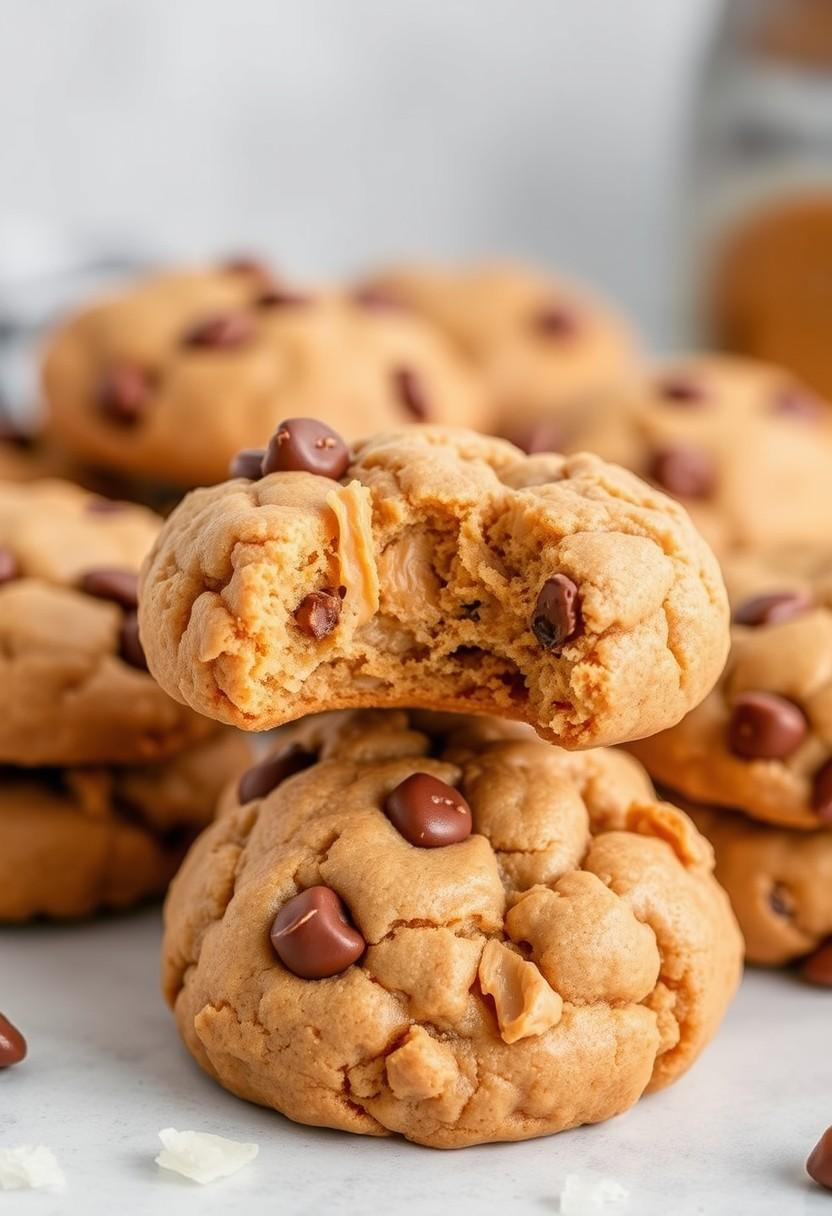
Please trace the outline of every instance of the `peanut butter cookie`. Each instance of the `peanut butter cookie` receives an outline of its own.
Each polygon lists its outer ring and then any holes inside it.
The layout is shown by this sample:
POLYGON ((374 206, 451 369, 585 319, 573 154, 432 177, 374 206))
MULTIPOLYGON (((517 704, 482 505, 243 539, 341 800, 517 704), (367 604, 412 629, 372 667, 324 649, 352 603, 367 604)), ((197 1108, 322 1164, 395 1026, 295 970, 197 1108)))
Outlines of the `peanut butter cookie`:
POLYGON ((229 461, 239 449, 259 443, 286 413, 314 412, 352 438, 411 421, 429 421, 479 427, 487 423, 483 391, 475 375, 439 333, 417 317, 399 310, 381 309, 339 292, 301 293, 276 281, 263 267, 237 262, 214 269, 171 272, 150 277, 70 318, 54 335, 45 355, 44 386, 50 425, 68 451, 80 460, 117 473, 183 486, 215 483, 227 477, 229 461))
POLYGON ((727 644, 727 607, 717 563, 679 506, 629 474, 588 455, 527 457, 507 443, 459 430, 423 427, 383 433, 349 450, 339 436, 313 419, 290 419, 279 426, 266 453, 245 453, 237 467, 248 476, 190 494, 167 522, 142 573, 141 629, 150 667, 164 689, 211 718, 259 731, 324 709, 410 705, 498 715, 528 721, 544 736, 571 748, 618 742, 673 724, 705 695, 723 666, 727 644))
POLYGON ((372 1135, 398 1133, 421 1144, 447 1148, 497 1140, 521 1140, 604 1119, 628 1109, 646 1090, 666 1086, 686 1070, 713 1035, 737 983, 742 945, 727 899, 712 877, 712 852, 682 811, 655 802, 644 772, 623 752, 564 753, 518 728, 491 720, 457 721, 382 711, 330 716, 295 727, 277 755, 249 772, 229 791, 217 820, 193 847, 171 889, 166 909, 164 985, 185 1042, 202 1067, 233 1093, 301 1121, 372 1135))

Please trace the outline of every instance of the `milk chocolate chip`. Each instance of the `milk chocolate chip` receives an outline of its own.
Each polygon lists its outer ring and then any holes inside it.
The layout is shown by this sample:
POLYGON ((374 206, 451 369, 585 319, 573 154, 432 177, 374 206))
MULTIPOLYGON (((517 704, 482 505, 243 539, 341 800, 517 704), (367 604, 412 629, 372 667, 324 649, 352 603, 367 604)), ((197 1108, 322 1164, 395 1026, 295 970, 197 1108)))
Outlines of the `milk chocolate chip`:
POLYGON ((337 593, 329 590, 323 590, 310 593, 301 602, 294 614, 295 620, 302 631, 317 640, 329 635, 337 626, 341 610, 341 600, 337 593))
POLYGON ((411 844, 418 847, 434 848, 456 843, 468 838, 472 830, 472 818, 470 806, 457 790, 428 773, 415 773, 396 786, 385 801, 385 813, 402 836, 411 844))
POLYGON ((821 946, 804 960, 801 967, 801 976, 807 981, 818 986, 832 988, 832 939, 821 946))
POLYGON ((817 772, 814 778, 812 798, 812 805, 822 822, 832 825, 832 761, 827 761, 817 772))
POLYGON ((702 405, 706 399, 706 394, 701 384, 694 379, 680 375, 663 378, 656 384, 656 391, 662 400, 678 405, 694 407, 702 405))
POLYGON ((22 1034, 4 1015, 0 1014, 0 1070, 21 1062, 27 1055, 27 1044, 22 1034))
POLYGON ((306 889, 288 901, 276 915, 270 933, 270 940, 278 956, 289 971, 304 979, 320 979, 330 977, 344 971, 363 954, 366 944, 363 938, 349 922, 345 907, 336 892, 326 886, 320 885, 306 889))
POLYGON ((20 575, 19 566, 15 555, 8 547, 0 547, 0 586, 4 584, 16 580, 20 575))
POLYGON ((137 595, 138 579, 135 571, 113 567, 100 567, 86 571, 80 578, 80 589, 88 595, 116 603, 125 608, 132 609, 137 607, 138 600, 137 595))
POLYGON ((183 341, 186 346, 195 348, 223 350, 238 348, 249 342, 254 335, 255 329, 252 319, 248 314, 241 312, 229 312, 205 318, 195 324, 184 336, 183 341))
POLYGON ((243 773, 238 783, 238 799, 241 805, 265 797, 291 776, 313 765, 317 758, 315 754, 306 750, 298 744, 292 744, 272 756, 253 766, 243 773))
POLYGON ((115 363, 105 370, 99 386, 98 401, 101 411, 113 421, 126 425, 132 425, 138 423, 146 411, 151 396, 153 384, 151 376, 145 369, 127 362, 115 363))
POLYGON ((275 472, 302 471, 338 480, 345 472, 349 464, 349 451, 345 442, 335 431, 320 421, 309 418, 292 418, 281 422, 271 439, 262 463, 263 476, 275 472))
POLYGON ((396 393, 404 408, 416 422, 424 422, 430 417, 430 410, 427 395, 422 380, 412 369, 402 368, 393 371, 393 381, 396 393))
POLYGON ((700 499, 708 497, 714 488, 716 479, 713 461, 706 451, 692 446, 681 444, 670 444, 653 452, 648 465, 648 475, 659 487, 680 498, 700 499))
POLYGON ((258 480, 262 475, 262 466, 265 455, 265 449, 244 449, 240 451, 232 458, 229 468, 229 478, 244 478, 250 480, 258 480))
POLYGON ((751 691, 739 695, 733 703, 728 732, 730 749, 736 755, 746 759, 784 759, 793 753, 805 739, 808 729, 806 718, 800 708, 792 702, 777 694, 761 691, 751 691))
POLYGON ((568 641, 576 632, 579 626, 580 614, 580 602, 576 584, 566 576, 559 573, 549 578, 543 585, 538 595, 531 622, 531 629, 541 646, 547 649, 553 649, 568 641))
POLYGON ((552 339, 561 339, 573 336, 579 328, 576 316, 571 310, 557 304, 547 304, 532 316, 531 321, 532 328, 540 337, 552 339))
POLYGON ((125 616, 120 633, 120 655, 124 662, 133 667, 142 670, 147 670, 147 660, 139 636, 139 629, 137 613, 131 610, 125 616))
POLYGON ((811 608, 811 600, 808 594, 799 590, 765 593, 750 598, 742 603, 735 611, 733 617, 735 623, 755 627, 772 625, 791 620, 804 614, 811 608))
POLYGON ((832 1191, 832 1127, 828 1127, 807 1160, 806 1165, 807 1172, 812 1179, 820 1185, 832 1191))

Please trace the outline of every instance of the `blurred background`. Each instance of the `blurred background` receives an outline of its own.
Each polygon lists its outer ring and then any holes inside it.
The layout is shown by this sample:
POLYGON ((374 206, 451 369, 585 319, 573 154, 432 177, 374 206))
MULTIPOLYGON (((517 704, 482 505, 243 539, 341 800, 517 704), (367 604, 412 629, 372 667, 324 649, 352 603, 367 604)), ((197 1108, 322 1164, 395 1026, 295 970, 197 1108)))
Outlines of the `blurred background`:
MULTIPOLYGON (((419 4, 376 0, 119 0, 0 0, 0 110, 3 136, 0 200, 0 335, 15 332, 134 262, 185 260, 241 251, 267 254, 287 274, 311 279, 346 275, 400 257, 513 254, 590 281, 627 310, 657 351, 708 340, 791 364, 820 390, 832 395, 832 205, 832 2, 826 0, 700 0, 693 5, 637 0, 423 0, 419 4), (775 222, 737 249, 724 240, 767 209, 771 197, 775 222), (777 208, 797 187, 802 209, 781 226, 777 208), (704 279, 719 283, 719 298, 702 307, 704 279), (820 205, 805 210, 821 185, 820 205)), ((0 382, 11 377, 15 351, 3 360, 0 382)))
POLYGON ((720 7, 711 0, 676 5, 644 0, 437 0, 391 3, 380 0, 234 0, 0 0, 0 108, 3 136, 0 202, 0 256, 6 279, 42 257, 53 262, 65 243, 95 252, 183 258, 243 248, 265 250, 294 274, 326 277, 402 255, 519 254, 592 280, 632 311, 657 344, 675 344, 678 334, 678 204, 689 134, 689 120, 702 60, 720 7))

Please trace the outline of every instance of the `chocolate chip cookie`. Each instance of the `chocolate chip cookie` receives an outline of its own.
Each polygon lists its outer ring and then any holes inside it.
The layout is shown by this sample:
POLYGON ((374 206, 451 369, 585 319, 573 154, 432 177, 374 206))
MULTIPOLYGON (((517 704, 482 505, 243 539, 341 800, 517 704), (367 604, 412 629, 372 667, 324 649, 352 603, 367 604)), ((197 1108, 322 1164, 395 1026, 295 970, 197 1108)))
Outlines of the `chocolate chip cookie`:
POLYGON ((352 438, 401 423, 429 421, 479 427, 487 422, 483 391, 477 378, 441 335, 420 319, 401 310, 379 308, 341 292, 301 292, 282 283, 257 264, 236 262, 213 269, 171 272, 150 277, 72 317, 54 335, 45 355, 44 386, 50 424, 68 451, 85 462, 137 477, 184 486, 215 483, 227 477, 229 460, 239 449, 259 443, 286 413, 314 412, 352 438))
POLYGON ((756 964, 779 965, 802 958, 807 978, 832 986, 832 928, 832 830, 800 831, 751 822, 747 817, 726 811, 683 804, 715 849, 716 877, 728 893, 745 939, 747 960, 756 964), (820 969, 826 956, 825 979, 821 978, 820 969))
POLYGON ((294 727, 276 755, 247 774, 227 795, 217 820, 194 845, 171 889, 166 909, 164 986, 186 1044, 202 1067, 232 1092, 303 1122, 373 1135, 396 1133, 428 1146, 451 1147, 548 1134, 623 1112, 644 1092, 671 1083, 690 1065, 713 1034, 737 983, 742 945, 727 899, 712 877, 712 850, 681 811, 655 802, 644 773, 622 752, 565 753, 506 723, 378 711, 327 716, 294 727))
POLYGON ((262 730, 323 709, 409 705, 498 715, 528 721, 544 736, 573 748, 622 741, 672 724, 707 693, 723 664, 727 643, 727 606, 716 562, 679 506, 625 472, 588 455, 527 457, 507 443, 459 430, 424 427, 384 433, 349 449, 334 431, 308 418, 282 423, 265 452, 244 453, 237 467, 244 477, 190 494, 168 521, 143 570, 140 617, 148 662, 163 688, 210 717, 249 729, 262 730))
POLYGON ((457 267, 406 266, 380 274, 358 287, 357 297, 376 301, 378 307, 407 307, 424 317, 446 335, 482 376, 494 404, 497 430, 528 451, 559 450, 576 416, 596 394, 619 390, 638 378, 643 360, 630 325, 610 306, 591 297, 582 289, 521 265, 500 263, 457 267))
POLYGON ((35 765, 126 762, 163 758, 211 732, 212 725, 168 698, 149 676, 138 636, 136 571, 158 532, 159 518, 142 508, 101 499, 63 481, 42 481, 25 484, 0 483, 0 682, 6 699, 0 722, 0 763, 35 765))
POLYGON ((832 824, 832 549, 790 549, 734 556, 723 563, 733 607, 732 644, 727 666, 713 692, 677 726, 630 746, 654 778, 697 802, 737 809, 752 817, 775 824, 810 829, 832 824))
POLYGON ((780 369, 738 358, 702 356, 679 360, 660 369, 635 395, 618 395, 583 416, 584 422, 569 438, 567 450, 587 449, 630 469, 683 502, 698 528, 720 554, 736 548, 824 542, 827 534, 827 520, 832 513, 832 409, 780 369))
POLYGON ((210 737, 162 763, 120 767, 36 768, 0 767, 0 921, 17 922, 37 917, 78 918, 106 909, 119 909, 164 892, 190 842, 211 819, 220 789, 250 762, 252 752, 238 732, 214 731, 210 737))

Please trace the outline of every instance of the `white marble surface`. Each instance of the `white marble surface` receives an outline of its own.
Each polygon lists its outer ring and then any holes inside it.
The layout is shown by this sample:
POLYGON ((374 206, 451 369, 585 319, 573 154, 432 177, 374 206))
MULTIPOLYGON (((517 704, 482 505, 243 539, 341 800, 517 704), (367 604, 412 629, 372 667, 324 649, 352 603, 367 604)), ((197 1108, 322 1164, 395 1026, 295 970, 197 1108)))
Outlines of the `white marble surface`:
POLYGON ((645 1100, 621 1119, 541 1141, 440 1153, 398 1142, 365 1139, 294 1126, 279 1116, 236 1101, 202 1075, 182 1049, 157 989, 158 913, 153 911, 81 927, 8 929, 0 932, 0 1004, 30 1038, 30 1056, 25 1064, 0 1074, 0 1146, 42 1142, 55 1151, 68 1177, 63 1192, 0 1193, 0 1216, 142 1216, 154 1210, 173 1216, 267 1212, 272 1216, 320 1213, 359 1214, 557 1213, 560 1188, 568 1172, 614 1177, 631 1192, 626 1216, 799 1216, 832 1212, 832 1197, 812 1186, 801 1172, 805 1156, 832 1117, 832 998, 782 975, 750 974, 720 1036, 693 1071, 674 1088, 645 1100), (260 1157, 242 1173, 204 1188, 161 1173, 154 1164, 158 1130, 166 1126, 209 1131, 260 1143, 260 1157))

